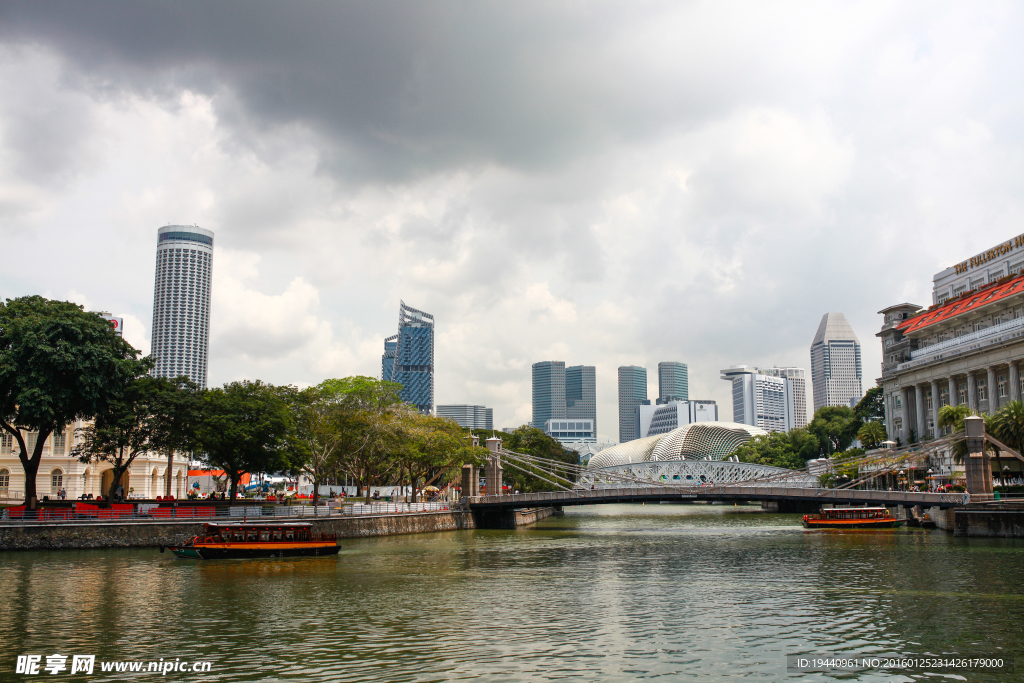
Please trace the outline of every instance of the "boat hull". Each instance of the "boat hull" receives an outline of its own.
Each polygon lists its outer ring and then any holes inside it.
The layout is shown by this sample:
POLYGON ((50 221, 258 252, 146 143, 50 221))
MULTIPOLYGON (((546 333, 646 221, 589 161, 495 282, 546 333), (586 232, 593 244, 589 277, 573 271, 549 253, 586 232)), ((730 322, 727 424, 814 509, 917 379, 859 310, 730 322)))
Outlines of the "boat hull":
POLYGON ((803 526, 807 528, 848 529, 855 529, 874 528, 881 529, 898 527, 902 524, 902 520, 891 519, 887 520, 803 520, 803 526))
POLYGON ((243 545, 235 546, 171 546, 167 548, 177 557, 183 559, 199 559, 203 560, 222 559, 238 559, 292 557, 327 556, 339 554, 340 548, 336 543, 325 543, 321 544, 294 544, 287 547, 255 544, 248 546, 243 545))

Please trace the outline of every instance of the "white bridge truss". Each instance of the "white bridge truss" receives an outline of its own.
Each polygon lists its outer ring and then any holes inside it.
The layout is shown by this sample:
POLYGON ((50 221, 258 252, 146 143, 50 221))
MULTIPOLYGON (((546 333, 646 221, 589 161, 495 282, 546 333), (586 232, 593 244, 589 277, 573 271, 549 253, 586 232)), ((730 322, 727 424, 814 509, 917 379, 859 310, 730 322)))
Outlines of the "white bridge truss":
POLYGON ((624 480, 628 478, 636 481, 636 486, 647 486, 652 483, 672 486, 733 485, 763 486, 767 484, 789 487, 821 488, 818 478, 804 471, 797 471, 757 464, 727 461, 693 460, 676 460, 672 461, 653 461, 586 470, 580 474, 578 486, 585 488, 619 488, 625 485, 624 480))

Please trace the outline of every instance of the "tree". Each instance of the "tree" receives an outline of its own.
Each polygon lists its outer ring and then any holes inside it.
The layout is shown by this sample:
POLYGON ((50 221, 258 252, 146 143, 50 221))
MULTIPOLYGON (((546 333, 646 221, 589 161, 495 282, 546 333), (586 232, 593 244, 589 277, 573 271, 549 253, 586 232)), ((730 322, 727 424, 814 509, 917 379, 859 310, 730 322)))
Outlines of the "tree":
POLYGON ((87 419, 104 411, 110 402, 116 400, 128 382, 145 374, 151 365, 149 361, 138 359, 139 352, 114 332, 106 320, 76 304, 49 300, 39 296, 28 296, 0 303, 0 428, 11 434, 18 444, 19 456, 26 476, 25 501, 34 508, 36 500, 36 479, 44 445, 52 432, 79 419, 87 419), (38 433, 34 450, 29 454, 21 429, 38 433))
POLYGON ((827 456, 834 452, 844 451, 850 446, 860 429, 861 423, 854 414, 854 410, 846 406, 825 406, 817 410, 807 430, 818 439, 820 451, 827 456))
POLYGON ((336 465, 338 453, 344 438, 343 424, 344 420, 342 401, 344 393, 336 380, 327 380, 318 385, 296 392, 292 406, 295 424, 295 437, 301 446, 293 451, 298 457, 294 459, 293 467, 313 480, 313 497, 314 505, 319 499, 319 487, 329 471, 336 465))
POLYGON ((455 422, 449 419, 420 414, 412 410, 407 410, 404 428, 404 445, 399 451, 399 464, 408 474, 413 493, 413 502, 416 502, 417 482, 422 478, 425 487, 436 480, 467 462, 482 463, 487 453, 485 448, 473 447, 464 429, 455 422))
POLYGON ((864 424, 857 433, 858 440, 867 448, 878 448, 888 437, 884 426, 881 422, 871 421, 864 424))
POLYGON ((144 376, 127 382, 120 395, 94 416, 93 422, 80 430, 82 441, 72 452, 82 463, 107 462, 113 466, 113 475, 109 490, 102 493, 108 501, 112 499, 124 474, 139 455, 147 451, 168 452, 184 448, 187 444, 187 433, 182 431, 181 425, 192 423, 195 415, 194 406, 195 385, 183 377, 174 380, 144 376))
POLYGON ((866 392, 854 409, 854 414, 857 419, 864 423, 871 422, 883 422, 885 417, 884 408, 884 392, 882 387, 873 387, 866 392))
MULTIPOLYGON (((943 428, 949 427, 953 433, 964 431, 965 427, 964 421, 966 417, 976 414, 967 404, 949 405, 941 407, 938 413, 938 427, 943 428)), ((952 448, 955 462, 961 462, 967 453, 966 438, 960 438, 953 441, 952 448)))
MULTIPOLYGON (((343 434, 339 449, 338 467, 352 477, 357 483, 357 496, 363 487, 381 479, 395 468, 395 460, 388 455, 395 453, 401 446, 403 437, 403 420, 405 412, 400 398, 401 384, 362 376, 355 376, 342 379, 329 380, 325 383, 339 392, 341 410, 339 426, 343 434)), ((369 488, 366 493, 369 501, 369 488)))
POLYGON ((733 453, 740 462, 751 463, 791 469, 800 469, 806 466, 806 461, 795 452, 789 433, 781 432, 775 432, 770 434, 756 436, 746 443, 742 445, 733 453))
POLYGON ((195 432, 196 445, 202 450, 201 456, 207 464, 224 470, 230 481, 230 495, 233 502, 236 498, 238 483, 244 473, 280 471, 289 467, 289 441, 294 425, 291 411, 279 388, 260 382, 241 381, 227 384, 223 387, 206 391, 199 404, 199 417, 195 432))

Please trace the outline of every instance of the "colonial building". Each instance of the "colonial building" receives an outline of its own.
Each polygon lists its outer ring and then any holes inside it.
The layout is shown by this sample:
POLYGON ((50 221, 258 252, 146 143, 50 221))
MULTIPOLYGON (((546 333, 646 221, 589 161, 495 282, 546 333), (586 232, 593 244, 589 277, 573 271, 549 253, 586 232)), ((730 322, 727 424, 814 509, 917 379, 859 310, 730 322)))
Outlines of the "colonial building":
MULTIPOLYGON (((70 453, 77 442, 77 431, 84 424, 80 421, 62 431, 52 434, 45 443, 36 480, 37 499, 42 500, 45 496, 55 500, 59 491, 65 490, 69 499, 76 499, 84 494, 103 495, 109 488, 112 478, 112 466, 108 463, 82 463, 70 453)), ((168 464, 166 456, 147 453, 137 457, 122 480, 126 498, 153 498, 165 495, 168 464)), ((12 435, 5 432, 0 437, 0 501, 24 500, 25 474, 17 452, 17 444, 12 435)), ((188 459, 184 456, 175 456, 171 468, 171 493, 179 499, 187 494, 188 459)), ((37 433, 23 432, 27 447, 32 450, 36 445, 37 433)))
POLYGON ((879 336, 883 350, 882 376, 878 383, 884 390, 886 428, 891 438, 899 437, 904 443, 936 436, 937 415, 941 406, 966 404, 976 411, 992 413, 1008 401, 1022 399, 1022 378, 1019 363, 1024 360, 1024 274, 1018 261, 1024 261, 1024 254, 1016 248, 1023 242, 1018 238, 935 275, 934 305, 924 310, 918 305, 904 303, 888 307, 879 312, 885 318, 879 336), (969 290, 960 286, 965 282, 969 283, 969 290))

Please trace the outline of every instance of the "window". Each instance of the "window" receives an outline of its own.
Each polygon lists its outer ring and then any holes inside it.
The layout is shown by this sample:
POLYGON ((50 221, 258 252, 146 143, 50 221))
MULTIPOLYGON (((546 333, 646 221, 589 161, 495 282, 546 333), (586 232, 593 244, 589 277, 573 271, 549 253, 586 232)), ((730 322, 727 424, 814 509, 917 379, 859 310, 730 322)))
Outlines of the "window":
POLYGON ((33 454, 38 437, 38 432, 29 432, 26 436, 26 447, 29 455, 33 454))
POLYGON ((982 379, 978 379, 976 383, 977 395, 977 400, 981 401, 987 399, 987 380, 982 379))
POLYGON ((13 436, 8 432, 4 431, 0 439, 0 447, 5 451, 11 449, 13 445, 13 436))
POLYGON ((56 495, 61 490, 63 482, 62 470, 56 469, 51 472, 51 494, 56 495))
POLYGON ((10 481, 10 474, 9 470, 5 469, 0 469, 0 494, 7 495, 10 481))
POLYGON ((967 401, 967 390, 966 385, 958 385, 958 404, 965 404, 967 401))
POLYGON ((927 410, 931 411, 933 408, 933 398, 931 393, 929 392, 927 396, 926 404, 927 410))
POLYGON ((51 448, 53 455, 64 454, 65 450, 66 440, 64 430, 53 432, 51 448))
POLYGON ((998 398, 1004 398, 1008 395, 1007 390, 1007 375, 998 375, 998 398))

